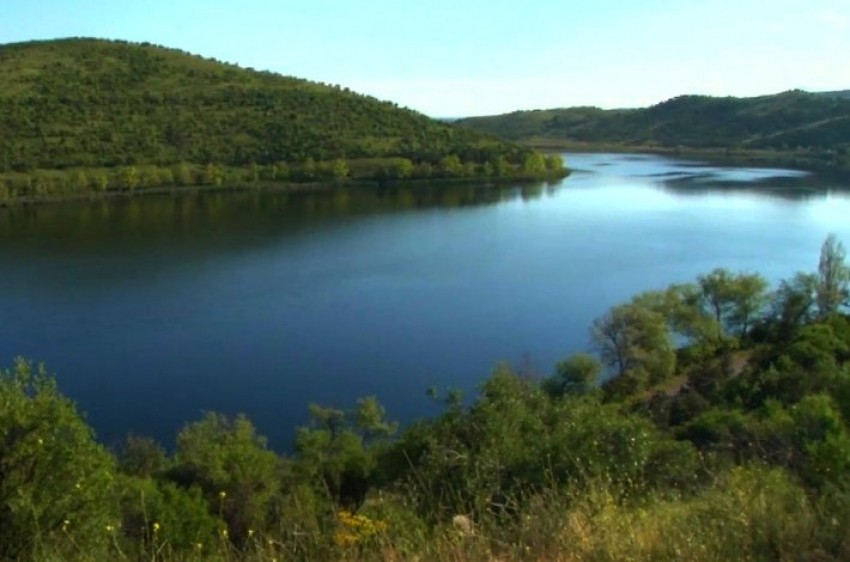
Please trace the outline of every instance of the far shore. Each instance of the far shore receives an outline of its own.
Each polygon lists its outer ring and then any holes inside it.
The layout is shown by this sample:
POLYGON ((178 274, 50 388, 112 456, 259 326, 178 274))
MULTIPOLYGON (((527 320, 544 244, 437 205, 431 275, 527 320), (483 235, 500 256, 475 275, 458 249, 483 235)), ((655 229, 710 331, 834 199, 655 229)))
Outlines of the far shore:
POLYGON ((838 164, 826 159, 830 156, 803 151, 792 151, 760 150, 716 147, 712 148, 672 147, 653 145, 630 145, 611 143, 588 143, 556 139, 535 138, 517 141, 528 147, 547 152, 615 153, 632 154, 655 154, 689 158, 698 158, 717 163, 756 165, 791 168, 819 172, 834 172, 842 175, 850 173, 850 163, 838 164))

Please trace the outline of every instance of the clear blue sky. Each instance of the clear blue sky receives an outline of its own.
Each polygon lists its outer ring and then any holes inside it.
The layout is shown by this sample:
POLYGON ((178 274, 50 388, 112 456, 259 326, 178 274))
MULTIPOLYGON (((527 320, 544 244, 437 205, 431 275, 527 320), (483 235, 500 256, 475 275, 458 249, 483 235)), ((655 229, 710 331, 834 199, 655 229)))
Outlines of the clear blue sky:
POLYGON ((797 88, 812 90, 850 89, 850 0, 374 0, 0 0, 0 43, 73 36, 91 36, 152 42, 251 67, 346 86, 438 117, 502 113, 518 109, 595 105, 608 108, 646 106, 683 93, 753 96, 797 88))

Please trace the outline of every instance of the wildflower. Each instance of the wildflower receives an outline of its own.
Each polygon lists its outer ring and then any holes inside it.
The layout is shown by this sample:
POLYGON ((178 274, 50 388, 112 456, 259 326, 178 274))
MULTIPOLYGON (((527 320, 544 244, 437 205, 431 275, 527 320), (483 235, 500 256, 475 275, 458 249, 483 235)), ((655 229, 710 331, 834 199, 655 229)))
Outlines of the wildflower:
POLYGON ((253 529, 249 529, 248 532, 248 537, 252 537, 254 535, 254 531, 253 529))
POLYGON ((37 441, 39 445, 43 445, 43 440, 42 438, 38 438, 37 441))
POLYGON ((224 528, 220 531, 221 537, 226 539, 228 536, 228 530, 225 528, 224 528))
POLYGON ((67 532, 67 529, 70 524, 70 520, 66 519, 63 522, 62 526, 62 530, 63 532, 67 532))
POLYGON ((115 530, 113 525, 106 525, 106 531, 110 533, 113 533, 114 531, 115 530))
POLYGON ((338 545, 343 546, 351 546, 355 545, 359 542, 359 538, 355 535, 351 533, 343 531, 338 531, 335 535, 335 540, 338 545))
POLYGON ((160 529, 160 525, 158 522, 154 522, 152 527, 154 532, 155 533, 159 531, 160 529))
POLYGON ((199 550, 201 550, 203 548, 203 544, 199 542, 197 543, 195 543, 195 548, 199 550))
POLYGON ((220 491, 219 494, 218 493, 220 499, 223 500, 226 496, 226 492, 224 491, 220 491))

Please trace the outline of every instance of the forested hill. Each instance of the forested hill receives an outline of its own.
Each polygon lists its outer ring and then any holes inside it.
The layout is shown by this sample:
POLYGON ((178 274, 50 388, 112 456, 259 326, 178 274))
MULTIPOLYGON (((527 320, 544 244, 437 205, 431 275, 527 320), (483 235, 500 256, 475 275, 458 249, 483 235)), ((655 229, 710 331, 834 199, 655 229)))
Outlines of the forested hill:
MULTIPOLYGON (((98 184, 105 189, 136 187, 133 183, 218 183, 231 167, 252 168, 254 175, 267 174, 272 179, 291 173, 292 179, 313 179, 323 171, 336 178, 357 175, 367 159, 394 158, 387 164, 397 176, 426 175, 436 172, 451 175, 484 173, 501 162, 503 172, 519 168, 532 151, 475 131, 436 121, 416 112, 335 86, 249 69, 153 45, 91 39, 66 39, 0 45, 0 175, 5 174, 7 191, 35 188, 8 185, 27 181, 13 174, 26 174, 32 184, 35 170, 74 170, 89 174, 81 184, 98 184), (93 181, 94 170, 111 170, 133 165, 135 180, 108 173, 103 181, 93 181), (202 165, 221 168, 205 175, 202 165), (166 168, 180 164, 185 167, 164 172, 166 168), (158 171, 144 171, 143 166, 157 167, 158 171), (278 167, 271 172, 257 167, 278 167)), ((48 189, 56 189, 57 177, 47 176, 48 189)))
POLYGON ((749 98, 694 96, 677 97, 647 108, 620 110, 605 110, 589 107, 514 112, 498 116, 467 118, 457 122, 477 131, 495 134, 514 141, 554 141, 631 146, 710 149, 746 149, 796 151, 801 150, 836 153, 845 158, 850 150, 850 91, 812 93, 796 90, 774 95, 749 98))

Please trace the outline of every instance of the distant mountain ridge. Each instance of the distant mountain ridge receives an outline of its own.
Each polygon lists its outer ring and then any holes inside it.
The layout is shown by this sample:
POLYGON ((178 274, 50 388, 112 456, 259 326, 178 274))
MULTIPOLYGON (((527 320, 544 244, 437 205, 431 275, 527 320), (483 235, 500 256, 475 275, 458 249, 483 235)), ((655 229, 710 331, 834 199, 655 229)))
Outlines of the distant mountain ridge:
POLYGON ((343 88, 224 63, 164 47, 108 40, 75 38, 0 45, 0 200, 8 198, 173 185, 236 183, 261 179, 303 181, 357 177, 444 177, 488 175, 536 175, 541 166, 523 166, 535 154, 531 149, 462 127, 434 120, 414 111, 343 88), (57 173, 36 175, 40 170, 57 173))
POLYGON ((515 112, 502 115, 461 119, 457 123, 477 131, 498 135, 509 140, 525 142, 554 142, 616 145, 638 147, 710 149, 801 151, 846 155, 850 147, 850 90, 815 93, 794 90, 774 95, 745 98, 688 95, 677 97, 647 108, 605 110, 593 107, 581 107, 515 112))
POLYGON ((839 91, 815 92, 816 95, 846 99, 850 99, 850 90, 841 90, 839 91))

